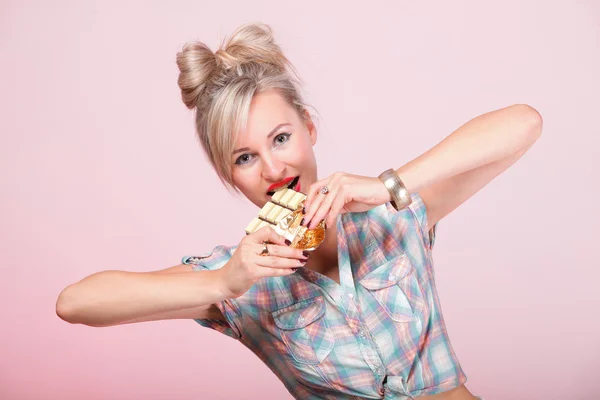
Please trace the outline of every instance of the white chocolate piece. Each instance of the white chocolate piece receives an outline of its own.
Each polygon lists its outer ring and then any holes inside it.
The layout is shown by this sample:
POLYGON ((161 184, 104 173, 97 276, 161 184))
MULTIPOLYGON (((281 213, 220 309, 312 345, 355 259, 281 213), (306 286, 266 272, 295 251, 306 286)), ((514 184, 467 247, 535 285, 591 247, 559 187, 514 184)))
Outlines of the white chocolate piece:
POLYGON ((249 234, 254 232, 258 229, 257 228, 262 221, 258 218, 254 218, 246 228, 246 233, 249 234))
POLYGON ((259 213, 259 217, 264 220, 267 220, 267 216, 273 209, 273 208, 277 206, 273 203, 270 202, 266 203, 260 211, 259 213))
POLYGON ((305 194, 298 192, 294 192, 296 193, 292 199, 288 202, 288 207, 292 210, 296 210, 301 202, 306 199, 306 195, 303 195, 305 194))
POLYGON ((269 212, 266 218, 265 218, 268 222, 275 223, 277 217, 284 209, 284 208, 278 205, 275 205, 273 209, 269 212))
POLYGON ((278 223, 284 218, 288 216, 288 215, 292 213, 292 210, 286 209, 288 208, 283 208, 282 210, 277 216, 274 222, 275 223, 277 224, 278 223))
POLYGON ((283 197, 281 198, 280 203, 281 205, 285 207, 289 207, 288 205, 289 201, 293 198, 296 192, 290 189, 289 189, 283 197))
POLYGON ((284 194, 290 189, 286 188, 276 192, 272 197, 272 201, 278 204, 282 203, 281 202, 281 198, 285 195, 284 194))
POLYGON ((261 221, 261 223, 256 227, 255 231, 256 231, 264 227, 265 226, 271 226, 271 224, 265 221, 261 221))

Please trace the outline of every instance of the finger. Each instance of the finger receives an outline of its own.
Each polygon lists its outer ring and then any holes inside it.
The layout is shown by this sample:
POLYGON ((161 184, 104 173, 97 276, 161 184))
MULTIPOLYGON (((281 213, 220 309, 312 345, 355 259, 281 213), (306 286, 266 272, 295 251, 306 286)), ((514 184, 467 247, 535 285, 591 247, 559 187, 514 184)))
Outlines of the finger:
POLYGON ((300 267, 296 268, 259 268, 257 275, 260 277, 276 277, 290 275, 294 274, 299 268, 300 267))
POLYGON ((318 193, 317 192, 316 196, 308 208, 305 207, 305 213, 304 218, 303 225, 308 227, 310 222, 312 221, 317 210, 321 207, 321 203, 325 200, 325 195, 318 193))
POLYGON ((320 181, 312 185, 309 192, 312 193, 313 200, 308 203, 308 207, 305 202, 305 208, 306 212, 304 218, 304 225, 307 226, 314 219, 314 215, 316 211, 320 206, 321 202, 323 202, 326 196, 331 196, 331 191, 335 189, 336 185, 336 178, 332 177, 327 183, 325 180, 320 181), (330 192, 326 194, 319 193, 323 186, 327 186, 330 192))
POLYGON ((318 225, 326 216, 330 210, 331 206, 334 201, 338 196, 340 191, 338 186, 334 188, 330 188, 330 192, 325 195, 321 194, 322 199, 317 210, 315 211, 314 216, 310 219, 310 223, 308 226, 309 229, 312 229, 318 225))
POLYGON ((345 201, 344 196, 337 196, 330 209, 326 222, 327 227, 331 227, 334 226, 338 215, 340 214, 345 204, 345 201))
POLYGON ((315 198, 319 193, 319 192, 323 186, 327 185, 327 183, 331 181, 332 177, 331 176, 316 182, 311 185, 306 195, 307 196, 305 200, 304 201, 304 205, 306 209, 308 209, 312 203, 313 198, 315 198))
POLYGON ((257 256, 255 260, 254 259, 255 264, 262 267, 279 269, 283 269, 298 268, 303 266, 307 263, 305 261, 289 258, 280 257, 270 255, 266 256, 257 256))
POLYGON ((275 244, 284 245, 289 245, 292 243, 288 240, 285 237, 279 234, 270 226, 266 226, 249 235, 254 243, 258 243, 262 245, 263 243, 267 242, 275 244))
MULTIPOLYGON (((308 253, 309 252, 305 253, 300 249, 293 248, 286 245, 283 246, 274 244, 266 244, 268 252, 268 256, 272 256, 291 259, 304 260, 308 259, 308 253)), ((264 249, 264 245, 256 243, 253 248, 255 254, 261 254, 262 250, 264 249)))

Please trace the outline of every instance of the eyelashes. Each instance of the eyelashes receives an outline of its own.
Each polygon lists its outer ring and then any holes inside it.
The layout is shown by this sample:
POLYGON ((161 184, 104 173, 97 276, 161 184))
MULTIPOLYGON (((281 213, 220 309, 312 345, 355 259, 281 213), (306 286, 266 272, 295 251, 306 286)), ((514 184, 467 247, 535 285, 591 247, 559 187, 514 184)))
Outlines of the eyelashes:
MULTIPOLYGON (((292 134, 285 132, 279 134, 274 137, 273 142, 275 146, 282 146, 288 142, 292 134)), ((244 153, 237 158, 234 163, 236 165, 247 165, 253 160, 256 155, 247 153, 244 153)))

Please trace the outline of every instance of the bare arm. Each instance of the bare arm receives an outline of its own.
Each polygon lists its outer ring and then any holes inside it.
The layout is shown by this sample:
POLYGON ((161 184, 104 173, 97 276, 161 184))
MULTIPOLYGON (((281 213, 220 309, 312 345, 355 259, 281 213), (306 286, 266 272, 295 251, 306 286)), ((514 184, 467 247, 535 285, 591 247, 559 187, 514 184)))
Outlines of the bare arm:
POLYGON ((133 272, 109 270, 93 274, 74 284, 68 286, 59 295, 56 306, 57 316, 70 323, 78 323, 97 327, 154 320, 184 318, 196 318, 225 319, 215 304, 223 300, 242 296, 259 280, 267 277, 291 275, 295 269, 304 265, 306 259, 301 250, 289 247, 285 243, 285 238, 277 233, 270 227, 266 227, 244 237, 230 259, 221 268, 214 270, 193 271, 191 266, 184 264, 158 271, 148 272, 133 272), (264 242, 269 242, 269 256, 260 255, 264 242))
POLYGON ((56 306, 57 316, 70 323, 78 323, 98 327, 145 321, 181 318, 204 318, 225 319, 214 304, 227 298, 222 288, 219 271, 193 271, 190 265, 183 264, 163 270, 151 272, 103 271, 89 276, 80 281, 65 288, 59 296, 56 306))
POLYGON ((541 136, 542 126, 542 119, 539 113, 530 106, 518 104, 483 114, 467 122, 434 147, 397 170, 410 192, 419 192, 426 206, 428 218, 428 227, 432 226, 463 203, 517 161, 533 144, 541 136))

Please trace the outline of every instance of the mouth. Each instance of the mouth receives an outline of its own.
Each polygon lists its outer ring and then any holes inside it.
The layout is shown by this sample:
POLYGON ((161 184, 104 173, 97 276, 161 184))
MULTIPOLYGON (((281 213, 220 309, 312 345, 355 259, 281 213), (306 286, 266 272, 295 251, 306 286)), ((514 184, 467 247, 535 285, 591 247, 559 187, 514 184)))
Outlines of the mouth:
POLYGON ((276 192, 287 188, 292 189, 298 191, 300 190, 299 177, 300 176, 296 176, 293 180, 286 185, 282 185, 274 190, 266 192, 268 196, 273 196, 276 192))

